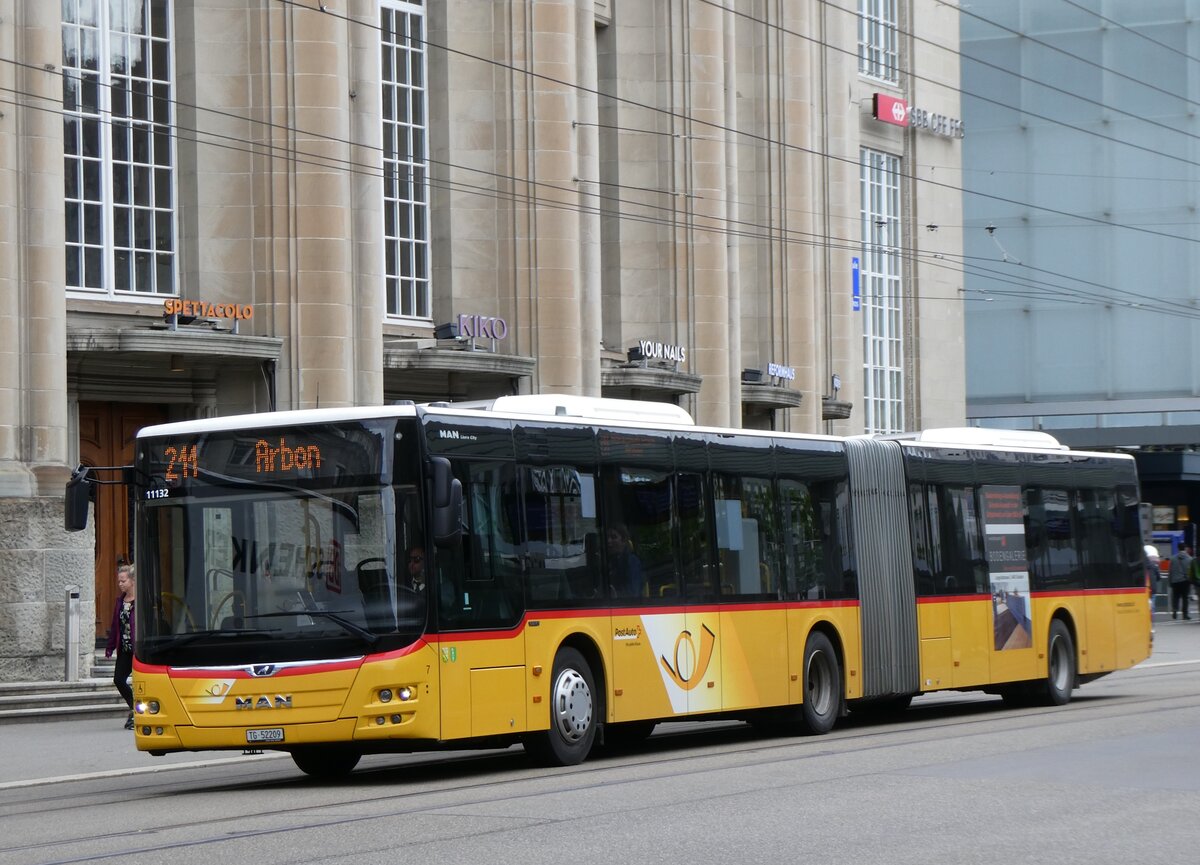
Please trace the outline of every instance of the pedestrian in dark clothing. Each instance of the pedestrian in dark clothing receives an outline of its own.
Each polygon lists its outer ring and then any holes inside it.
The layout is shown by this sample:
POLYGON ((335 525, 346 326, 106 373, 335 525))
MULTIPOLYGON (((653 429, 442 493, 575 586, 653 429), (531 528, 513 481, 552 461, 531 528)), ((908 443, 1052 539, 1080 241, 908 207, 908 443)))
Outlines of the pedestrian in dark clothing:
POLYGON ((133 697, 132 690, 128 682, 132 670, 135 629, 135 579, 132 565, 120 565, 117 572, 117 584, 120 594, 115 603, 106 646, 105 657, 109 658, 116 654, 113 682, 130 710, 124 729, 134 729, 133 697))
POLYGON ((1189 604, 1190 582, 1193 564, 1192 549, 1191 545, 1185 545, 1171 558, 1168 574, 1171 592, 1172 612, 1172 618, 1176 619, 1181 610, 1183 619, 1190 619, 1188 611, 1189 604))

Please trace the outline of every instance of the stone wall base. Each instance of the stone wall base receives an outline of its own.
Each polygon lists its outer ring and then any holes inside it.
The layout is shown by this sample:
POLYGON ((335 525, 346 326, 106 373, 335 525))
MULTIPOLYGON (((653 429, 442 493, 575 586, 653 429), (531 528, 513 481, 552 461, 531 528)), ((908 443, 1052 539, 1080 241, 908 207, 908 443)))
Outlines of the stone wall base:
POLYGON ((63 499, 59 497, 0 497, 0 682, 46 681, 65 680, 65 658, 67 591, 70 586, 79 590, 79 674, 82 679, 91 676, 95 642, 94 535, 93 522, 84 532, 68 533, 63 529, 63 499))

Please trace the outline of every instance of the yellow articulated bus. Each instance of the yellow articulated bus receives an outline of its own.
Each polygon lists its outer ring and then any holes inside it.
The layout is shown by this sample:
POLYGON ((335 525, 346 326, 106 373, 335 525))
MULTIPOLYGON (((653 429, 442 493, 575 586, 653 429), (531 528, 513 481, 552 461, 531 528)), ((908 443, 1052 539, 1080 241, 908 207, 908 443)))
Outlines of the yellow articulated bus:
MULTIPOLYGON (((1151 639, 1134 463, 1128 456, 1069 451, 1045 435, 947 429, 898 438, 839 438, 699 427, 677 406, 537 394, 470 403, 281 412, 160 425, 140 431, 130 481, 136 501, 138 598, 134 677, 137 748, 150 752, 259 748, 289 751, 301 771, 318 776, 345 775, 365 753, 522 744, 539 763, 570 766, 585 759, 595 744, 637 741, 663 720, 741 718, 761 726, 824 734, 848 710, 903 707, 916 694, 947 689, 986 690, 1013 702, 1066 703, 1076 685, 1147 658, 1151 639)), ((81 467, 67 489, 67 527, 82 529, 93 472, 81 467)))

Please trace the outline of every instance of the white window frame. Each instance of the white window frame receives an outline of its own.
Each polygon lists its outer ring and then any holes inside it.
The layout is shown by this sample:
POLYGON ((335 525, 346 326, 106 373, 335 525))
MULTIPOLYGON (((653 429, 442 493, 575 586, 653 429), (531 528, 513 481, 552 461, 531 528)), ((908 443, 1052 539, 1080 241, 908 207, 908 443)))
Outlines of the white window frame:
POLYGON ((425 324, 432 319, 429 177, 427 28, 426 11, 420 1, 380 0, 379 14, 381 51, 384 57, 381 73, 382 97, 381 106, 384 176, 383 181, 384 301, 385 317, 389 320, 416 320, 425 324), (404 76, 394 74, 403 59, 404 76), (390 52, 392 75, 388 74, 390 52))
POLYGON ((905 403, 903 370, 905 355, 903 336, 904 307, 903 296, 900 173, 902 159, 894 155, 863 147, 860 160, 861 225, 863 247, 861 268, 863 329, 864 426, 867 433, 887 434, 904 432, 905 403))
POLYGON ((175 135, 175 49, 171 0, 124 0, 123 4, 102 0, 63 0, 62 45, 64 145, 64 194, 66 217, 67 296, 136 301, 179 294, 177 159, 175 135), (123 76, 114 67, 122 43, 146 51, 147 78, 137 80, 127 68, 128 90, 115 86, 123 76), (130 32, 127 22, 135 18, 141 23, 161 20, 165 33, 130 32), (126 98, 133 110, 113 110, 116 97, 126 98), (85 168, 89 165, 95 197, 90 197, 85 168), (137 158, 139 132, 145 147, 143 161, 137 158), (116 135, 128 134, 126 147, 118 148, 116 135), (118 203, 118 178, 128 195, 118 203), (85 108, 84 89, 95 89, 85 108), (153 6, 161 2, 161 18, 154 15, 153 6), (126 15, 126 21, 114 21, 114 12, 126 15))
POLYGON ((889 83, 898 83, 899 77, 898 0, 859 0, 859 70, 862 75, 889 83))

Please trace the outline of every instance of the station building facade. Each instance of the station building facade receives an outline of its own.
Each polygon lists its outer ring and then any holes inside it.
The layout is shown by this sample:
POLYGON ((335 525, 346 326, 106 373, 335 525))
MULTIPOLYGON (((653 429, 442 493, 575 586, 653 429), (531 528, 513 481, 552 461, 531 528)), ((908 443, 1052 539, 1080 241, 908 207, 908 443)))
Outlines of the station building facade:
POLYGON ((64 668, 64 623, 73 586, 83 611, 79 666, 86 673, 115 601, 114 566, 134 549, 130 506, 122 486, 101 487, 88 533, 62 532, 62 490, 73 466, 129 464, 136 430, 150 423, 245 412, 550 392, 674 401, 704 424, 846 434, 962 424, 965 410, 960 275, 945 263, 962 252, 956 3, 936 0, 844 0, 816 3, 595 0, 252 0, 233 4, 219 0, 0 0, 0 480, 0 680, 58 679, 64 668))

